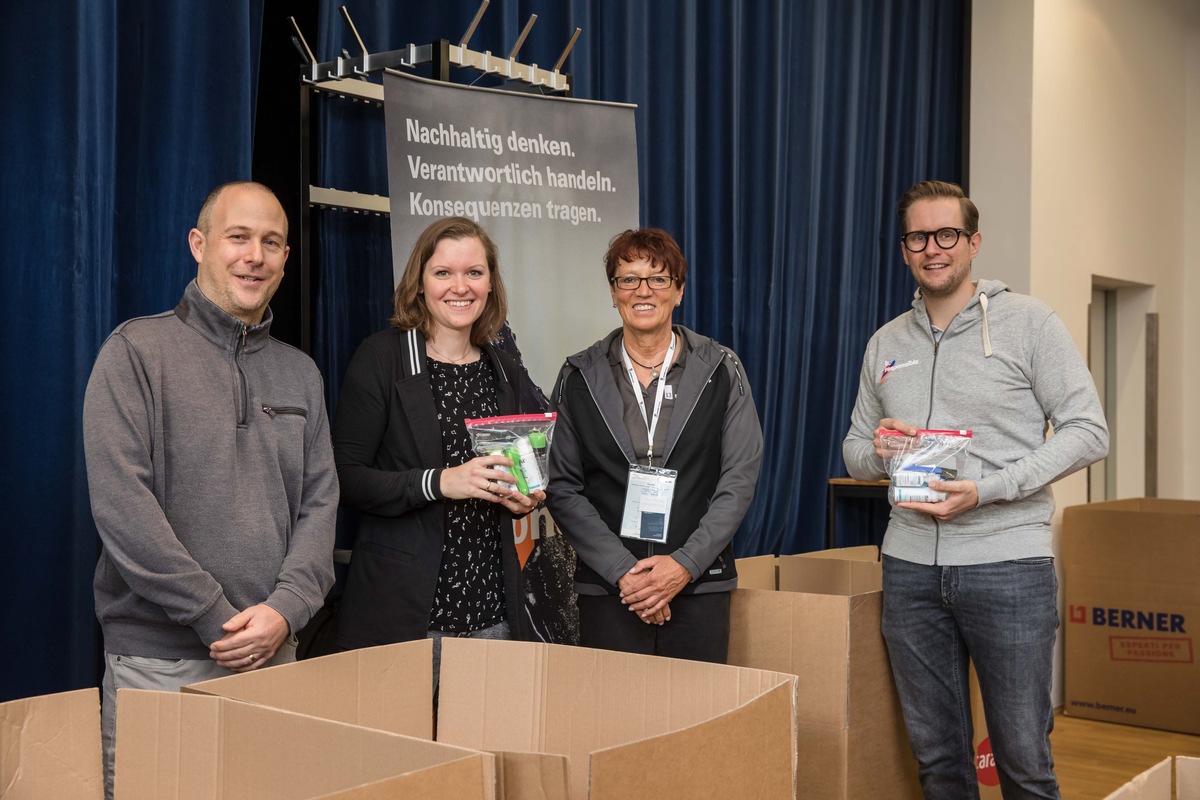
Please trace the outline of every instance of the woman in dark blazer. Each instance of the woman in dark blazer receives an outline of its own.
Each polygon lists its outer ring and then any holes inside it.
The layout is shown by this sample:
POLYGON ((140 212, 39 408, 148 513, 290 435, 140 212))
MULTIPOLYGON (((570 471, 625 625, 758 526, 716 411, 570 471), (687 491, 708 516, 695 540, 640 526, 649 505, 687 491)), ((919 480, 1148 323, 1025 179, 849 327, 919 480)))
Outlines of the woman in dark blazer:
POLYGON ((492 343, 508 312, 494 244, 480 226, 465 218, 447 218, 431 224, 419 237, 395 293, 391 328, 367 338, 356 352, 345 377, 331 432, 343 503, 363 513, 338 614, 336 649, 347 649, 443 635, 494 638, 529 638, 523 617, 520 572, 510 520, 527 513, 545 496, 539 489, 529 498, 504 481, 512 478, 498 467, 512 465, 503 455, 476 456, 471 449, 463 419, 519 413, 521 367, 492 343))

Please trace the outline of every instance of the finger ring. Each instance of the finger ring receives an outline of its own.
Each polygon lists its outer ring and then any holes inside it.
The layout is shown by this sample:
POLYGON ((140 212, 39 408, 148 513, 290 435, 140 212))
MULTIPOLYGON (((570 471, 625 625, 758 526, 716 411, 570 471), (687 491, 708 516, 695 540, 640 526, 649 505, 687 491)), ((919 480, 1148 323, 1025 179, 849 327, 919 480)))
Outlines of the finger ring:
POLYGON ((257 654, 253 653, 251 653, 248 658, 249 662, 252 663, 256 660, 257 656, 257 654))

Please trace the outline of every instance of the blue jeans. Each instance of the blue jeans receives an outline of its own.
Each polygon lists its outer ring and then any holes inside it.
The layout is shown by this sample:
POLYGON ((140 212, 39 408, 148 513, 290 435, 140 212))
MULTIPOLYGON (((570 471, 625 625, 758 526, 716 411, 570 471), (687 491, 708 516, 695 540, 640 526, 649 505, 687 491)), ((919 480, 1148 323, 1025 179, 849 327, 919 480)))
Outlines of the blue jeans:
POLYGON ((966 566, 927 566, 884 556, 882 630, 926 800, 978 800, 968 679, 968 660, 974 660, 1002 793, 1006 800, 1060 797, 1048 740, 1054 723, 1051 696, 1054 642, 1059 622, 1057 607, 1057 582, 1052 558, 1034 558, 966 566))

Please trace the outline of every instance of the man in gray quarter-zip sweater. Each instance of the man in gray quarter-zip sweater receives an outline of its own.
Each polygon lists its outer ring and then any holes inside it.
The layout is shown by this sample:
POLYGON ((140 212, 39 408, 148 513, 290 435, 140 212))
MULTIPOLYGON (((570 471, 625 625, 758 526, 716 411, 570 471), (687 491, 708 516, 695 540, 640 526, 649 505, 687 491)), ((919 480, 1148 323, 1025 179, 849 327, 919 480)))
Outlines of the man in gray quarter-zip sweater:
POLYGON ((1005 798, 1059 798, 1048 738, 1054 722, 1051 695, 1053 652, 1058 620, 1051 526, 1054 504, 1049 484, 1106 456, 1109 434, 1094 384, 1075 344, 1059 317, 1045 304, 994 281, 971 281, 971 266, 981 244, 976 207, 955 184, 929 181, 915 185, 900 201, 901 252, 919 287, 910 310, 882 327, 868 342, 857 399, 842 450, 851 476, 865 481, 885 477, 880 430, 970 429, 973 433, 964 471, 951 480, 929 485, 949 495, 943 503, 895 503, 884 541, 883 633, 926 799, 978 798, 968 686, 968 658, 975 663, 1002 792, 1005 798))
POLYGON ((103 633, 106 666, 102 703, 107 797, 112 797, 117 688, 177 689, 184 684, 295 660, 295 634, 320 607, 333 581, 332 553, 338 492, 320 374, 308 355, 271 338, 269 301, 280 284, 288 252, 286 215, 273 193, 259 184, 242 182, 220 186, 209 195, 188 238, 199 272, 173 311, 123 322, 103 344, 90 378, 84 402, 84 438, 92 511, 103 545, 94 580, 96 609, 103 633))

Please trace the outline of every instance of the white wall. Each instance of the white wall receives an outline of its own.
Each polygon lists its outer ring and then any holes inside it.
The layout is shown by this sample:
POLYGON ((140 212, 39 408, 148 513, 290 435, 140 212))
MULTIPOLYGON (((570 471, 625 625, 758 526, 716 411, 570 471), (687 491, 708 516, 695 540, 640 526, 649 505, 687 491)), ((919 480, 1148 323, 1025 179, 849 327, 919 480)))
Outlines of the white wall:
POLYGON ((1178 394, 1165 399, 1172 413, 1171 419, 1179 421, 1180 427, 1177 432, 1166 427, 1163 433, 1176 439, 1176 446, 1169 450, 1170 459, 1162 461, 1162 470, 1178 472, 1179 496, 1194 498, 1200 496, 1200 449, 1195 445, 1200 438, 1200 420, 1196 412, 1200 397, 1200 371, 1198 367, 1200 343, 1200 299, 1200 24, 1197 20, 1198 13, 1192 16, 1187 35, 1185 148, 1184 261, 1180 291, 1184 310, 1182 330, 1183 352, 1180 361, 1164 365, 1166 370, 1180 375, 1180 385, 1178 394))
MULTIPOLYGON (((1118 497, 1141 496, 1145 490, 1145 313, 1160 315, 1158 496, 1200 499, 1200 446, 1200 422, 1192 410, 1200 405, 1200 141, 1200 1, 1183 0, 974 0, 972 16, 970 194, 980 207, 984 245, 973 272, 976 277, 996 277, 1054 306, 1085 353, 1093 277, 1118 286, 1117 407, 1112 422, 1118 497)), ((1081 473, 1055 484, 1058 511, 1087 501, 1087 478, 1081 473)), ((1061 684, 1056 680, 1055 700, 1061 703, 1061 684)))
POLYGON ((968 192, 980 210, 980 225, 984 240, 973 268, 973 276, 1001 280, 1016 292, 1031 292, 1032 117, 1034 0, 974 0, 972 15, 970 110, 970 156, 968 192))
MULTIPOLYGON (((1185 201, 1187 37, 1178 4, 1169 0, 1038 0, 1035 11, 1032 173, 1032 294, 1060 300, 1056 307, 1082 345, 1087 334, 1086 308, 1093 275, 1151 286, 1151 291, 1120 292, 1118 312, 1117 495, 1137 496, 1145 493, 1145 312, 1158 312, 1160 328, 1159 495, 1184 496, 1180 468, 1185 455, 1181 437, 1170 435, 1182 422, 1182 372, 1168 366, 1183 363, 1185 201)), ((1087 499, 1064 485, 1059 502, 1087 499)))

